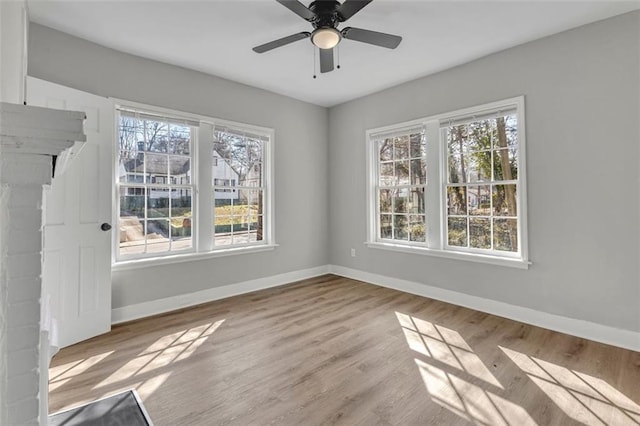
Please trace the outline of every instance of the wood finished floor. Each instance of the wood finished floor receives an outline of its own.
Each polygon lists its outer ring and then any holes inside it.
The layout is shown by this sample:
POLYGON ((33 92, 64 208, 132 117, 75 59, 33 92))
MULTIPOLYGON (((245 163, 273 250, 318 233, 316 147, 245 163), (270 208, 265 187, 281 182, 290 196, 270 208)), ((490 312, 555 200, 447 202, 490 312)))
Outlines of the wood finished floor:
POLYGON ((116 326, 110 333, 62 350, 54 359, 50 370, 50 412, 54 412, 130 388, 136 388, 156 426, 209 425, 309 425, 332 424, 355 425, 527 425, 569 425, 573 424, 640 425, 640 353, 588 341, 460 307, 340 277, 328 275, 116 326))

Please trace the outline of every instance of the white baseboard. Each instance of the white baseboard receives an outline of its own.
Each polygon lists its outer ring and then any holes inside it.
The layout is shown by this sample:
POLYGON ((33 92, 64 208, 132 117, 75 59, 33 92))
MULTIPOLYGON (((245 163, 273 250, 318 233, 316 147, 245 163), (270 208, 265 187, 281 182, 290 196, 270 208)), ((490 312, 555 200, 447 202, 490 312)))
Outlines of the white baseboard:
POLYGON ((112 323, 116 324, 171 311, 191 306, 277 286, 330 273, 405 292, 446 302, 571 335, 640 352, 640 333, 543 312, 527 308, 418 283, 335 265, 327 265, 318 267, 276 275, 172 297, 112 309, 112 323))
POLYGON ((575 336, 640 352, 640 333, 576 319, 569 318, 479 297, 465 294, 423 284, 399 279, 334 265, 329 265, 329 271, 334 274, 401 291, 450 303, 548 329, 575 336))
POLYGON ((167 312, 199 304, 278 286, 322 275, 329 273, 329 265, 318 267, 252 280, 175 296, 112 309, 112 324, 116 324, 167 312))

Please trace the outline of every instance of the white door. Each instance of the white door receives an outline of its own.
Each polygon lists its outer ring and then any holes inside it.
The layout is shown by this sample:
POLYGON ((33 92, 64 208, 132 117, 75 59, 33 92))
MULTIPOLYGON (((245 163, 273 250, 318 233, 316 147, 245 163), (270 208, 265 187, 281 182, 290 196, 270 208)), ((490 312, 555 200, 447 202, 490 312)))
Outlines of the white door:
POLYGON ((105 231, 112 221, 112 188, 114 113, 112 102, 108 99, 30 77, 27 80, 27 103, 30 105, 69 110, 84 111, 87 117, 84 123, 84 129, 87 139, 80 151, 71 155, 63 173, 56 172, 50 190, 45 190, 44 201, 45 213, 43 235, 44 244, 43 291, 42 304, 49 304, 51 314, 57 326, 57 346, 64 347, 109 331, 111 324, 111 231, 105 231))

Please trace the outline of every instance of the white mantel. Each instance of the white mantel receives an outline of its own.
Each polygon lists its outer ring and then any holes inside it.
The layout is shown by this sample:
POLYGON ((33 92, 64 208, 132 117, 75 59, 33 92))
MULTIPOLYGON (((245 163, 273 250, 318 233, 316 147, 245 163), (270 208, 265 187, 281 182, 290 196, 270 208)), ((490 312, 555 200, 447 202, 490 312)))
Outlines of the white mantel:
MULTIPOLYGON (((79 141, 85 141, 83 130, 84 113, 4 103, 0 104, 0 423, 10 425, 43 425, 47 423, 47 384, 49 355, 47 330, 43 331, 41 318, 42 226, 42 206, 43 186, 51 183, 53 168, 53 156, 63 156, 79 141)), ((56 165, 56 175, 63 171, 56 165)))

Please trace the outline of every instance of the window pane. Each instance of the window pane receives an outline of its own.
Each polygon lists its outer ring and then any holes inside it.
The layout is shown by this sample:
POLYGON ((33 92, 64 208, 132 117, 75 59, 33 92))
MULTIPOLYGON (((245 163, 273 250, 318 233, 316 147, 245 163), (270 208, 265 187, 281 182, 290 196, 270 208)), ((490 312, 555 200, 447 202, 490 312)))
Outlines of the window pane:
POLYGON ((191 231, 192 223, 192 190, 183 188, 175 188, 171 190, 171 226, 172 250, 184 249, 192 247, 192 235, 191 231))
POLYGON ((493 233, 493 242, 495 250, 499 250, 513 252, 518 252, 517 229, 517 219, 494 219, 493 222, 494 226, 493 233))
POLYGON ((426 184, 426 161, 422 159, 413 159, 410 164, 411 170, 411 184, 415 185, 426 184))
POLYGON ((249 227, 249 241, 252 242, 261 241, 263 240, 264 226, 263 227, 264 215, 257 215, 254 221, 250 222, 249 227))
POLYGON ((148 181, 149 182, 155 182, 159 178, 163 179, 165 182, 168 175, 168 159, 167 155, 159 154, 148 153, 144 155, 145 163, 145 169, 148 181))
POLYGON ((416 134, 412 134, 409 136, 410 150, 409 154, 411 158, 423 158, 426 154, 426 146, 424 138, 422 134, 418 133, 416 134))
POLYGON ((380 237, 384 239, 393 239, 392 219, 392 215, 388 214, 389 215, 380 215, 380 237))
POLYGON ((477 152, 473 152, 467 155, 467 161, 466 165, 467 179, 466 181, 471 183, 476 182, 483 182, 491 180, 491 151, 479 151, 477 152))
POLYGON ((468 124, 468 128, 469 136, 467 140, 469 152, 470 151, 490 150, 492 146, 492 142, 495 137, 496 127, 495 119, 490 119, 488 120, 480 120, 468 124))
POLYGON ((263 185, 262 172, 262 163, 257 161, 251 165, 247 174, 244 178, 244 181, 239 181, 241 186, 251 186, 260 187, 263 185))
POLYGON ((120 199, 119 228, 119 239, 120 253, 127 254, 131 254, 144 253, 145 247, 145 234, 144 230, 145 208, 145 187, 120 187, 120 199))
POLYGON ((409 215, 409 221, 410 241, 421 242, 425 242, 426 231, 425 226, 425 219, 424 215, 409 215))
POLYGON ((215 208, 214 225, 214 242, 215 246, 223 246, 232 244, 232 227, 233 219, 231 215, 224 215, 224 213, 231 213, 232 206, 228 205, 215 208))
POLYGON ((409 136, 402 136, 394 138, 394 159, 396 160, 409 159, 409 136))
POLYGON ((447 143, 448 153, 451 155, 459 155, 466 152, 467 126, 465 125, 461 125, 459 126, 454 126, 449 128, 447 132, 447 143))
MULTIPOLYGON (((233 210, 234 224, 233 234, 240 232, 247 233, 244 237, 243 243, 249 242, 249 233, 259 234, 262 235, 262 222, 258 223, 258 217, 262 218, 262 209, 263 205, 262 200, 262 190, 240 190, 240 195, 237 206, 235 205, 233 210)), ((234 244, 241 240, 234 238, 234 244)))
POLYGON ((508 185, 493 185, 493 192, 492 196, 493 200, 493 210, 495 216, 517 216, 517 186, 513 183, 508 185))
POLYGON ((487 249, 491 249, 491 223, 489 218, 471 218, 469 223, 470 243, 470 247, 476 248, 487 249))
POLYGON ((120 187, 120 217, 135 217, 143 221, 145 217, 145 187, 120 187))
POLYGON ((458 154, 448 156, 448 183, 466 183, 467 172, 466 168, 466 164, 467 160, 465 156, 458 154))
POLYGON ((407 212, 416 214, 417 213, 425 213, 424 204, 425 206, 424 199, 424 188, 415 188, 410 191, 409 196, 407 202, 407 212))
POLYGON ((491 209, 490 186, 486 185, 480 186, 469 186, 467 191, 468 201, 468 215, 483 215, 487 216, 491 215, 491 209))
POLYGON ((147 217, 149 218, 170 217, 170 207, 169 200, 170 190, 167 188, 149 187, 147 191, 147 217))
POLYGON ((143 120, 143 125, 146 144, 146 150, 150 152, 157 152, 166 153, 168 150, 168 124, 164 122, 149 120, 143 120))
POLYGON ((379 161, 389 161, 393 159, 393 139, 388 138, 379 142, 379 161))
POLYGON ((169 124, 169 153, 176 154, 185 155, 189 155, 191 151, 191 128, 187 126, 173 124, 169 124))
POLYGON ((449 186, 447 189, 447 215, 467 215, 467 197, 466 193, 467 193, 466 187, 462 187, 449 186))
POLYGON ((213 153, 212 166, 212 185, 218 185, 215 180, 223 181, 225 180, 230 182, 232 180, 238 181, 238 175, 230 166, 228 162, 214 151, 213 153))
POLYGON ((120 182, 137 183, 144 183, 144 154, 133 151, 120 152, 120 158, 118 170, 120 182))
POLYGON ((395 161, 395 173, 396 181, 398 185, 407 185, 410 183, 409 172, 409 166, 410 164, 408 160, 403 161, 395 161))
POLYGON ((380 164, 380 185, 387 186, 394 185, 396 181, 394 174, 394 162, 386 162, 380 164))
POLYGON ((450 246, 467 247, 467 218, 448 218, 448 230, 447 228, 448 243, 450 246))
POLYGON ((494 180, 516 180, 518 176, 517 150, 513 149, 501 149, 493 152, 493 166, 494 180))
POLYGON ((397 213, 408 213, 408 196, 409 192, 407 188, 402 188, 402 189, 394 191, 394 196, 393 200, 394 212, 397 213))
POLYGON ((170 224, 169 220, 162 219, 147 220, 147 253, 155 253, 168 251, 170 247, 169 236, 169 232, 170 224))
POLYGON ((169 156, 169 162, 170 182, 166 182, 168 183, 180 185, 187 185, 191 183, 191 163, 189 157, 175 156, 169 156))
POLYGON ((393 218, 394 222, 393 224, 394 230, 394 240, 408 240, 408 223, 406 215, 399 215, 395 214, 393 218))
POLYGON ((379 205, 380 213, 388 213, 392 212, 392 195, 394 190, 387 189, 379 190, 379 205))
POLYGON ((501 147, 505 147, 516 148, 518 144, 517 121, 517 117, 514 113, 506 116, 502 118, 497 118, 498 134, 498 139, 496 144, 496 148, 501 147), (504 134, 506 141, 506 145, 504 142, 501 135, 502 127, 504 121, 504 134))

